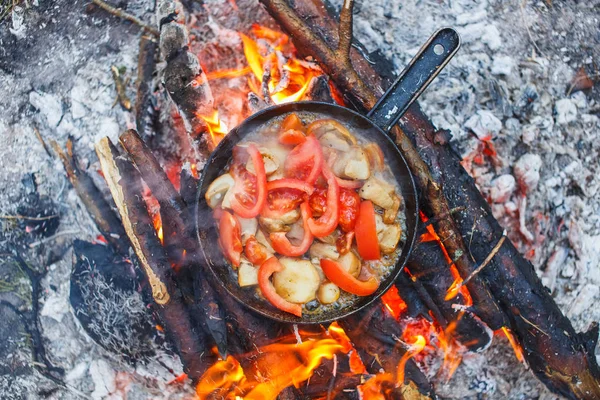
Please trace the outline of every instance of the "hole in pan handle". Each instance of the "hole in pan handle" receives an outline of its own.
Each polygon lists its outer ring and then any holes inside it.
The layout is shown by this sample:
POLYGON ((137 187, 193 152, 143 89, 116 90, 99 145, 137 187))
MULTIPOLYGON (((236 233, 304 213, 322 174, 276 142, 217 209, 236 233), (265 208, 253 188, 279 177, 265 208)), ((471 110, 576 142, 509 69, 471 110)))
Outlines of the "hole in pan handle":
POLYGON ((453 28, 442 28, 433 34, 396 80, 367 115, 371 121, 387 132, 396 124, 410 106, 414 102, 446 65, 459 49, 460 45, 460 36, 453 28))

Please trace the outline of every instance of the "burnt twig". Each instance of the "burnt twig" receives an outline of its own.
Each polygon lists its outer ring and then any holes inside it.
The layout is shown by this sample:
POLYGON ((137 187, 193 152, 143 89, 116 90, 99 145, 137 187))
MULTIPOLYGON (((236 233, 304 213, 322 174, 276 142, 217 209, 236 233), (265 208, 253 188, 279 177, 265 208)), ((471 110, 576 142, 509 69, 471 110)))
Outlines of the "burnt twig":
POLYGON ((132 107, 131 102, 126 93, 126 88, 128 80, 124 81, 120 71, 117 67, 113 65, 110 69, 111 69, 111 74, 113 78, 115 85, 117 96, 114 103, 118 102, 126 111, 130 111, 132 107))
POLYGON ((127 20, 139 26, 143 29, 152 34, 158 37, 159 33, 158 30, 142 21, 138 18, 126 12, 119 8, 114 7, 101 0, 92 0, 93 3, 111 14, 116 16, 127 20))
POLYGON ((457 288, 461 287, 468 283, 471 279, 485 268, 493 258, 498 252, 500 248, 506 239, 506 231, 504 231, 503 236, 499 239, 497 243, 480 266, 476 268, 473 272, 458 285, 457 288))

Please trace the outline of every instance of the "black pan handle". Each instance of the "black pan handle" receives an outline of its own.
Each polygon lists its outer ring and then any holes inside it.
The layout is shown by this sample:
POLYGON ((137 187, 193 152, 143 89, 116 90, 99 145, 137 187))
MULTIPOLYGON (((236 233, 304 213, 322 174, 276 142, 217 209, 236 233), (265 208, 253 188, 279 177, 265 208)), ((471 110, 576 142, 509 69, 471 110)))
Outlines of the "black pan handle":
POLYGON ((457 32, 451 28, 443 28, 434 33, 391 86, 370 111, 367 116, 372 122, 387 132, 396 124, 410 106, 420 95, 453 57, 460 47, 460 38, 457 32))

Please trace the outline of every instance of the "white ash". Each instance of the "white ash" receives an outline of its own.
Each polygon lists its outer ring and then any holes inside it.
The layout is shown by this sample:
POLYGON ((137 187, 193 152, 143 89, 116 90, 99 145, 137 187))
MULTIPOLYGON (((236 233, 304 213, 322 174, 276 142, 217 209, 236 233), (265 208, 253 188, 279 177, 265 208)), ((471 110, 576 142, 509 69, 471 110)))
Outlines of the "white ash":
MULTIPOLYGON (((600 214, 598 153, 600 149, 597 87, 590 92, 568 93, 574 74, 581 66, 597 64, 600 48, 592 43, 597 34, 598 0, 583 2, 527 2, 521 5, 497 0, 454 0, 446 2, 407 0, 374 0, 357 4, 355 33, 369 50, 378 50, 394 60, 398 73, 436 28, 455 25, 463 35, 463 46, 454 60, 426 92, 421 103, 438 127, 450 129, 464 155, 477 148, 481 140, 466 121, 484 111, 493 117, 484 135, 491 134, 503 166, 473 164, 471 171, 485 194, 497 190, 495 207, 501 209, 502 221, 509 228, 519 218, 520 190, 510 191, 509 175, 528 183, 524 224, 534 234, 537 214, 550 218, 550 227, 542 245, 537 247, 532 261, 564 312, 569 314, 576 328, 584 331, 593 320, 600 320, 598 278, 600 214), (524 154, 539 156, 539 177, 525 168, 520 176, 513 167, 524 154)), ((30 8, 15 8, 12 17, 3 21, 0 31, 0 89, 5 96, 0 96, 0 201, 2 214, 14 213, 24 173, 34 173, 41 193, 51 196, 61 206, 61 229, 79 229, 80 237, 92 240, 97 234, 92 222, 68 185, 60 162, 49 159, 33 134, 35 125, 45 137, 64 144, 68 135, 74 136, 75 150, 97 179, 93 141, 106 134, 113 138, 131 122, 132 116, 113 103, 116 95, 109 66, 127 66, 128 95, 133 99, 139 29, 102 12, 83 13, 88 2, 59 0, 52 5, 29 3, 30 8)), ((166 398, 183 388, 165 384, 174 377, 157 363, 134 368, 121 364, 89 339, 77 325, 71 313, 61 313, 58 306, 67 299, 71 263, 69 251, 64 259, 51 266, 44 285, 41 322, 51 360, 68 371, 65 379, 70 386, 90 397, 114 388, 113 398, 156 398, 166 398)), ((483 397, 490 399, 521 398, 556 399, 523 367, 518 364, 507 341, 501 338, 486 352, 467 357, 449 383, 435 382, 438 393, 445 398, 483 397)), ((18 376, 0 375, 0 390, 10 398, 57 387, 38 373, 18 376)), ((150 23, 155 23, 151 2, 127 1, 127 11, 150 23)), ((29 359, 24 341, 22 350, 3 362, 27 364, 29 359)), ((79 398, 75 391, 58 386, 57 398, 79 398)), ((176 373, 181 371, 177 360, 163 356, 176 373)), ((227 4, 227 0, 210 1, 210 7, 227 4)), ((531 248, 528 244, 516 242, 523 251, 531 248)))

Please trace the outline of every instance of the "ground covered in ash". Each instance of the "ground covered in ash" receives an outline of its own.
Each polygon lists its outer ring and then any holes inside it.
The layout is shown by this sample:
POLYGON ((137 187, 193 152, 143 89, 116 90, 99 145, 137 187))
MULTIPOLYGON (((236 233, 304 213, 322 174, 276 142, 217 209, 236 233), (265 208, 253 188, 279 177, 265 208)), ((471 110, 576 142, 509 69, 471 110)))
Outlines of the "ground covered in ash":
MULTIPOLYGON (((600 1, 576 2, 572 1, 358 0, 355 33, 370 51, 379 50, 394 60, 399 71, 437 27, 455 26, 462 35, 463 48, 425 95, 421 103, 438 127, 449 129, 470 170, 512 239, 531 260, 558 303, 580 331, 600 319, 600 262, 599 94, 597 65, 600 55, 600 1)), ((134 98, 136 60, 141 29, 112 17, 83 1, 38 1, 18 2, 0 23, 0 273, 0 392, 3 398, 123 398, 144 398, 183 392, 181 387, 165 384, 181 371, 177 360, 158 341, 153 350, 161 355, 133 365, 104 351, 82 328, 69 305, 70 277, 75 239, 94 240, 98 233, 67 180, 59 160, 49 156, 34 135, 35 127, 45 139, 56 139, 63 147, 68 136, 74 137, 75 150, 94 177, 99 179, 93 144, 101 136, 115 137, 132 123, 132 115, 113 105, 116 94, 110 71, 112 65, 125 69, 130 97, 134 98), (39 323, 45 355, 39 354, 30 316, 32 301, 31 276, 39 277, 39 323), (38 222, 15 219, 19 214, 40 216, 38 222), (29 270, 8 254, 18 251, 29 270)), ((468 356, 449 383, 437 382, 437 392, 445 398, 556 399, 516 360, 505 340, 498 338, 488 351, 468 356)), ((154 23, 153 2, 134 0, 117 3, 150 24, 154 23)), ((140 308, 141 300, 134 295, 122 303, 140 308)), ((0 17, 8 10, 2 1, 0 17)))

